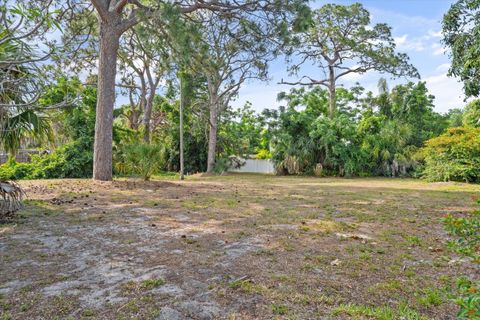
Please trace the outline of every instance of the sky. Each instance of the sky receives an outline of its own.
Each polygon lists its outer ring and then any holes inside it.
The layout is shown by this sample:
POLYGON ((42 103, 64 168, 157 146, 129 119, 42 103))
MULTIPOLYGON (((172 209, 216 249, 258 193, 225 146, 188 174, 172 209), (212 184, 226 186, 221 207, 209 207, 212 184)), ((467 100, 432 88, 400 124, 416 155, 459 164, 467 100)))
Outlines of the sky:
MULTIPOLYGON (((435 111, 443 113, 452 108, 462 107, 465 103, 461 84, 454 78, 447 77, 450 60, 441 42, 441 21, 444 14, 455 0, 363 0, 352 1, 348 0, 326 1, 318 0, 310 4, 315 9, 328 2, 347 5, 359 1, 371 13, 372 23, 387 23, 392 29, 392 33, 396 43, 398 52, 408 53, 411 62, 418 70, 421 76, 421 80, 426 82, 430 93, 435 96, 435 111)), ((279 58, 270 64, 270 80, 267 82, 253 81, 246 84, 241 88, 238 98, 234 101, 233 106, 238 107, 249 101, 255 110, 260 111, 266 108, 277 108, 280 104, 275 100, 279 92, 291 90, 291 86, 277 84, 283 79, 295 80, 299 78, 289 76, 284 58, 279 58)), ((345 78, 339 83, 348 88, 358 82, 368 90, 377 93, 377 83, 380 77, 384 76, 388 80, 390 89, 396 84, 408 82, 404 79, 393 80, 387 75, 381 75, 375 72, 369 72, 362 75, 353 75, 345 78)), ((312 66, 308 73, 312 75, 318 72, 320 79, 323 73, 312 66)))

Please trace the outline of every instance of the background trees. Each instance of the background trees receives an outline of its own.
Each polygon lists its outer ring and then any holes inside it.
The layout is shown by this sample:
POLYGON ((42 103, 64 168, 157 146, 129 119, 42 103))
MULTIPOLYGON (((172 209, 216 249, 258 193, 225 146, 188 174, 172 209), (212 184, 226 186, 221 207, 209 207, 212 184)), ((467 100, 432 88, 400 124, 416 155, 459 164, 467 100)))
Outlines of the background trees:
POLYGON ((361 88, 356 87, 349 90, 339 89, 337 95, 338 111, 334 118, 329 117, 328 92, 318 87, 309 91, 293 89, 289 94, 282 94, 280 98, 287 101, 287 106, 277 111, 267 111, 267 122, 270 126, 273 160, 281 172, 292 174, 306 174, 352 176, 375 175, 396 176, 412 174, 417 164, 416 153, 426 140, 441 134, 447 125, 445 116, 435 113, 432 108, 432 96, 428 94, 423 82, 395 86, 391 92, 381 92, 377 97, 369 93, 365 94, 361 88))
POLYGON ((273 5, 267 1, 262 0, 240 3, 195 1, 191 3, 181 2, 172 4, 160 2, 156 2, 145 4, 139 1, 121 0, 110 1, 106 0, 90 0, 98 15, 99 38, 98 87, 98 98, 94 155, 94 179, 103 180, 112 180, 112 154, 111 150, 112 140, 113 110, 115 99, 115 81, 117 56, 120 38, 124 33, 142 20, 148 19, 156 25, 157 30, 171 27, 172 22, 180 15, 189 15, 197 11, 207 11, 216 12, 220 15, 233 17, 242 21, 270 19, 280 16, 285 19, 288 15, 289 9, 295 9, 301 2, 289 2, 273 5))
POLYGON ((408 55, 395 52, 395 43, 391 33, 391 28, 385 24, 370 25, 370 13, 361 4, 357 3, 349 6, 332 4, 327 4, 314 11, 310 26, 299 32, 287 46, 287 53, 293 57, 290 69, 295 74, 301 72, 300 67, 306 63, 311 63, 320 68, 324 76, 317 76, 303 75, 300 81, 292 82, 281 81, 285 84, 298 85, 320 85, 326 87, 329 93, 329 116, 333 117, 336 111, 336 90, 338 79, 352 73, 365 73, 371 70, 375 70, 382 73, 388 73, 397 77, 419 77, 417 70, 408 61, 408 55))
POLYGON ((267 74, 267 62, 273 58, 274 53, 270 43, 271 31, 272 26, 251 22, 251 23, 229 19, 219 19, 214 16, 203 17, 203 25, 200 51, 195 53, 193 68, 206 79, 209 117, 208 122, 209 126, 207 172, 212 172, 214 167, 217 149, 218 122, 222 112, 226 110, 233 98, 237 95, 240 88, 244 83, 252 79, 266 80, 267 74))
POLYGON ((448 73, 452 76, 459 77, 463 82, 466 96, 478 96, 480 92, 480 55, 478 48, 480 44, 478 36, 480 32, 480 1, 476 0, 458 0, 452 5, 450 9, 445 15, 443 21, 443 29, 444 43, 451 51, 452 64, 448 73))

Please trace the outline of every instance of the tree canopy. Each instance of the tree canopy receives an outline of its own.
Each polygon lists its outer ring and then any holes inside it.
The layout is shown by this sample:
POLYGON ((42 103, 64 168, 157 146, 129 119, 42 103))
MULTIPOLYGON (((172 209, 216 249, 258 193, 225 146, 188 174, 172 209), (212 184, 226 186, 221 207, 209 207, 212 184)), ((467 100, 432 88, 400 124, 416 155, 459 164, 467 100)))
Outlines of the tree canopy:
POLYGON ((331 117, 335 112, 335 89, 337 85, 337 81, 351 73, 363 74, 373 69, 381 73, 388 73, 396 77, 419 77, 418 71, 409 62, 407 54, 395 52, 396 45, 391 33, 391 29, 386 23, 371 25, 370 14, 361 4, 356 3, 348 6, 333 4, 327 4, 314 11, 310 25, 295 36, 287 45, 287 53, 292 57, 290 69, 294 75, 302 71, 300 67, 308 62, 320 68, 322 75, 318 76, 303 75, 299 81, 291 82, 282 81, 282 83, 294 85, 320 85, 328 88, 330 96, 329 112, 331 117))
POLYGON ((464 91, 467 96, 478 96, 480 92, 480 53, 478 49, 480 46, 480 1, 476 0, 457 0, 445 15, 443 19, 443 40, 445 44, 450 50, 452 63, 449 71, 449 75, 457 77, 464 83, 464 91))

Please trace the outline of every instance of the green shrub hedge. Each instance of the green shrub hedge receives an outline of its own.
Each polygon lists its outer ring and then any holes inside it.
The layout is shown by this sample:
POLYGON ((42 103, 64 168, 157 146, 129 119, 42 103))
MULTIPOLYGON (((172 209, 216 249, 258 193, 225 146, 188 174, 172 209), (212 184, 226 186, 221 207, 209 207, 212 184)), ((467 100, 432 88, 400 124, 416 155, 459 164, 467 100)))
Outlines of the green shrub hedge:
POLYGON ((91 177, 93 166, 93 152, 89 149, 91 145, 87 139, 80 139, 66 144, 54 151, 53 153, 45 155, 33 155, 30 163, 19 163, 11 159, 6 163, 0 166, 0 178, 9 180, 32 179, 74 178, 80 178, 91 177))
POLYGON ((480 182, 480 128, 468 127, 449 128, 444 134, 427 141, 425 146, 421 151, 425 162, 424 166, 423 177, 430 181, 447 181, 480 182))

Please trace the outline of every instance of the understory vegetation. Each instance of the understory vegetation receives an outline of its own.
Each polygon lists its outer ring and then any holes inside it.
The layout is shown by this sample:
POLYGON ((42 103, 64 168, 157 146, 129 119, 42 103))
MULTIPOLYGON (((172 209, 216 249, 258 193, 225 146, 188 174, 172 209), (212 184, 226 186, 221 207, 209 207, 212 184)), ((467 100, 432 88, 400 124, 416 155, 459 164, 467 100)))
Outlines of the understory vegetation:
MULTIPOLYGON (((280 109, 267 109, 260 113, 254 112, 249 104, 241 108, 224 112, 219 121, 216 173, 228 171, 230 156, 254 156, 259 159, 272 158, 278 174, 329 176, 352 176, 423 177, 430 181, 447 181, 480 182, 480 130, 471 117, 480 105, 475 100, 464 110, 455 110, 443 115, 433 111, 434 98, 429 95, 424 82, 398 85, 390 91, 381 80, 382 93, 376 96, 359 86, 349 89, 337 89, 338 112, 334 118, 328 117, 328 92, 320 88, 292 90, 279 96, 280 109)), ((93 145, 96 91, 74 79, 61 79, 48 90, 57 94, 57 99, 65 99, 61 94, 62 86, 80 94, 82 100, 60 111, 50 111, 55 139, 49 144, 37 147, 40 154, 31 156, 31 163, 18 163, 12 158, 0 168, 0 176, 4 179, 77 178, 91 176, 93 167, 93 145)), ((179 128, 178 101, 157 95, 153 104, 153 112, 160 117, 158 126, 151 129, 151 147, 141 141, 142 127, 136 130, 129 128, 127 106, 116 111, 113 131, 114 149, 114 170, 119 175, 136 175, 147 178, 156 173, 179 170, 178 133, 179 128)), ((207 141, 205 133, 209 128, 192 112, 186 111, 184 117, 185 139, 185 171, 191 173, 206 171, 207 141)))
MULTIPOLYGON (((449 214, 444 220, 445 226, 454 238, 449 243, 450 247, 455 251, 465 257, 471 259, 476 266, 480 268, 480 210, 478 209, 468 214, 460 217, 449 214)), ((471 278, 464 276, 457 280, 458 294, 453 300, 459 305, 460 309, 457 315, 459 319, 473 319, 480 318, 480 281, 479 277, 471 278)), ((476 202, 480 207, 480 199, 476 202)))

